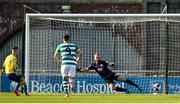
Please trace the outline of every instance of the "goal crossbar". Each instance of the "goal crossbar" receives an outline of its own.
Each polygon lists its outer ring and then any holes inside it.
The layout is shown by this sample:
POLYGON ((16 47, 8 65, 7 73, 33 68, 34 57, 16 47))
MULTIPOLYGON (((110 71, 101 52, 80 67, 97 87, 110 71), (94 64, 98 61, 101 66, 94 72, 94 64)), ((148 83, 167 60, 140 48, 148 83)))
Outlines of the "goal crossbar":
POLYGON ((26 17, 32 16, 31 17, 39 16, 43 17, 41 16, 46 17, 180 17, 180 14, 48 14, 44 13, 40 14, 34 13, 28 13, 27 12, 26 17))

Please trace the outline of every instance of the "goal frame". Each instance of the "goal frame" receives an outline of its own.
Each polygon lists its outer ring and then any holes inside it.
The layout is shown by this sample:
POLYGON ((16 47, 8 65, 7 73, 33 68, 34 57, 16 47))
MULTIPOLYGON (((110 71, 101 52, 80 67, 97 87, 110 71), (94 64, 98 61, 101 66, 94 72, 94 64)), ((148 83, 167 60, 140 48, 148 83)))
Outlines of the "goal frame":
MULTIPOLYGON (((29 72, 30 68, 29 70, 29 56, 30 58, 29 53, 29 48, 30 40, 29 42, 30 24, 30 17, 43 17, 41 16, 46 17, 162 17, 166 18, 171 17, 180 17, 180 14, 174 14, 176 13, 170 14, 53 14, 49 13, 51 14, 45 13, 40 14, 34 13, 28 13, 26 14, 25 23, 25 61, 24 59, 25 63, 25 74, 24 72, 25 76, 25 80, 27 81, 27 84, 29 84, 28 80, 29 72)), ((168 69, 166 69, 166 72, 168 72, 168 69)), ((166 77, 168 77, 167 75, 166 77)))

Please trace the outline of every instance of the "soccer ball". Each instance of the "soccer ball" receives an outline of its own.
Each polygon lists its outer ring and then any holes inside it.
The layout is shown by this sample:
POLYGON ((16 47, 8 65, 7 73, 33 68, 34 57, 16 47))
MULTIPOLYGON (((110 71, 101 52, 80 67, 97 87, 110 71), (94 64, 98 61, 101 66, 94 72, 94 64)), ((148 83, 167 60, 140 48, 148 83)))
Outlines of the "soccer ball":
POLYGON ((161 85, 158 83, 156 83, 152 85, 152 89, 155 91, 160 91, 161 89, 161 85))

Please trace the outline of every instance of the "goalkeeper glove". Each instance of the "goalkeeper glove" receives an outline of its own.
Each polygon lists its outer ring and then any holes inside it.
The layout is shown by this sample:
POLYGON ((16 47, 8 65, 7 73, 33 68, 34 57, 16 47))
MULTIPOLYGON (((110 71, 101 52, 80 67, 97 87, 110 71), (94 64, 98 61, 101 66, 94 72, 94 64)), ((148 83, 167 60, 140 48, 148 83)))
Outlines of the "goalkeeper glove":
POLYGON ((111 66, 112 66, 116 65, 113 63, 108 64, 111 66))

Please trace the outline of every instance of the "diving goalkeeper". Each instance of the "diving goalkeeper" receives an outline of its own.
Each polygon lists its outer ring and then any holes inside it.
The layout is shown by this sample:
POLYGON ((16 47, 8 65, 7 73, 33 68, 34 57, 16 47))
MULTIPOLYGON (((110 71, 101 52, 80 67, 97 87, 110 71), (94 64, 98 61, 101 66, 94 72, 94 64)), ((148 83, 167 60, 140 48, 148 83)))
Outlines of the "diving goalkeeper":
POLYGON ((111 63, 108 63, 105 61, 101 59, 101 57, 100 53, 96 53, 94 56, 94 58, 95 62, 90 65, 90 66, 85 69, 81 69, 80 71, 85 72, 85 71, 94 70, 98 73, 105 82, 107 82, 109 88, 118 92, 126 92, 128 95, 130 92, 130 91, 121 87, 117 87, 115 86, 115 82, 114 82, 115 80, 118 81, 124 82, 136 87, 141 92, 143 91, 137 84, 128 79, 126 79, 119 75, 116 75, 116 73, 112 72, 113 71, 109 69, 108 66, 108 65, 112 66, 115 64, 111 63))
POLYGON ((16 96, 20 96, 19 91, 20 90, 18 90, 20 86, 22 86, 24 90, 26 96, 30 96, 30 95, 27 91, 27 85, 24 79, 21 75, 18 75, 14 72, 16 72, 16 68, 18 67, 17 57, 18 53, 18 47, 13 47, 12 49, 12 53, 6 57, 5 62, 4 60, 3 66, 5 67, 5 71, 7 76, 10 80, 18 83, 15 89, 13 89, 13 93, 14 92, 16 96))

